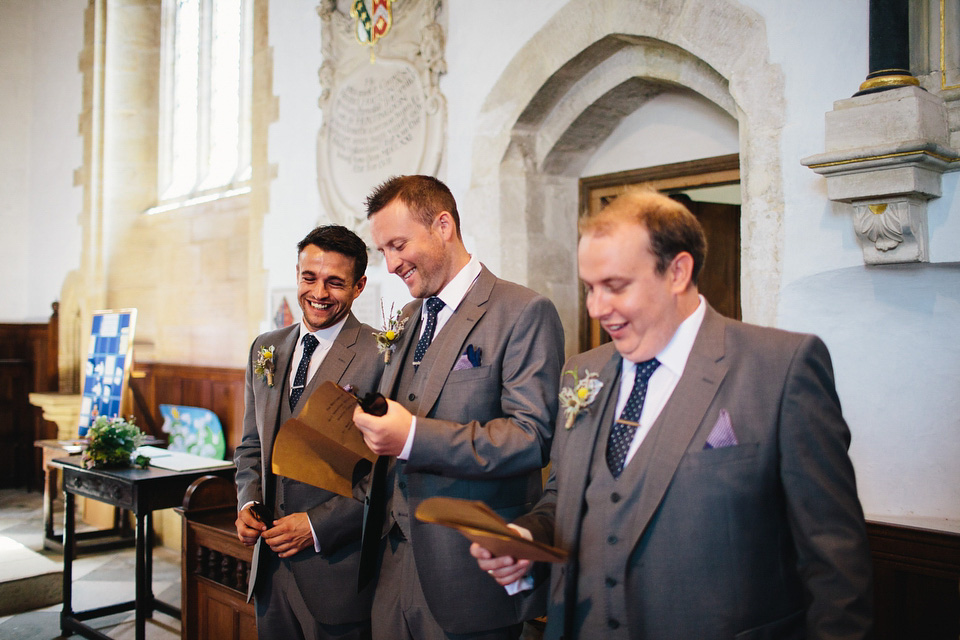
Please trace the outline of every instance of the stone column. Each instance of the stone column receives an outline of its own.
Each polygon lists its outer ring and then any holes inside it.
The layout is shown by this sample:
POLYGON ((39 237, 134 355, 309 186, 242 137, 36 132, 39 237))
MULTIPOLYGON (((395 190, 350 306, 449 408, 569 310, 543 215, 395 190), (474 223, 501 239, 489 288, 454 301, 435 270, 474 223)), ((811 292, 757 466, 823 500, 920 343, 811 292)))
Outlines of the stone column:
POLYGON ((855 96, 911 85, 918 86, 920 82, 910 73, 910 66, 908 0, 870 0, 869 25, 869 73, 855 96))

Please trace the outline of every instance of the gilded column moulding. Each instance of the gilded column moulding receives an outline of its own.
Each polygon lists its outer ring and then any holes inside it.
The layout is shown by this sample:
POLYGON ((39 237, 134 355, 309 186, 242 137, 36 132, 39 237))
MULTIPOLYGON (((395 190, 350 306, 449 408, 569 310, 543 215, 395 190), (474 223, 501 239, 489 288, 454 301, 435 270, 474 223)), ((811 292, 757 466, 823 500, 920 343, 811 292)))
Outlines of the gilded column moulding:
POLYGON ((323 206, 332 220, 366 235, 364 201, 371 188, 392 175, 416 173, 435 174, 441 161, 447 105, 439 89, 439 77, 445 70, 443 29, 436 20, 441 6, 440 0, 324 0, 316 7, 321 20, 323 62, 318 72, 321 89, 319 104, 324 116, 317 143, 318 184, 323 206))

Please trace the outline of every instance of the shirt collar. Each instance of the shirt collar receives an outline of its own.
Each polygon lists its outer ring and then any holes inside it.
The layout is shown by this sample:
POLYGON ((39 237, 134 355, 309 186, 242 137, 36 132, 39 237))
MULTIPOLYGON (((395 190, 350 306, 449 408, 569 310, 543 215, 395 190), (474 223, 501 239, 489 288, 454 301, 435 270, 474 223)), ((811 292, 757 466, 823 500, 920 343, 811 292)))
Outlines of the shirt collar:
MULTIPOLYGON (((475 256, 472 256, 468 262, 436 296, 452 311, 455 311, 466 295, 470 288, 481 272, 481 265, 479 261, 475 256)), ((422 314, 426 314, 426 305, 422 305, 422 314)))
MULTIPOLYGON (((678 378, 682 375, 706 312, 706 302, 702 295, 699 295, 699 304, 692 314, 685 319, 679 326, 668 344, 656 355, 656 359, 660 361, 661 365, 669 370, 678 378)), ((635 363, 624 358, 622 362, 621 375, 630 375, 635 363)))
POLYGON ((311 333, 318 339, 318 347, 326 349, 334 342, 342 329, 348 316, 346 314, 339 322, 331 326, 312 332, 308 329, 301 318, 298 340, 298 346, 306 334, 311 333))

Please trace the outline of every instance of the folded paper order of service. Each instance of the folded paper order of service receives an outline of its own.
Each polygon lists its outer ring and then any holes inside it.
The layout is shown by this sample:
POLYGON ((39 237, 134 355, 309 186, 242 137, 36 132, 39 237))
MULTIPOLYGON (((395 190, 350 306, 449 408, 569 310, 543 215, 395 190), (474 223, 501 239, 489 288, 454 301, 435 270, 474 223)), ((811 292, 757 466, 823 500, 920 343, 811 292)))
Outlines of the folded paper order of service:
POLYGON ((421 521, 440 525, 455 529, 471 541, 480 544, 496 556, 510 556, 516 559, 526 559, 545 562, 566 562, 567 552, 561 549, 535 541, 525 539, 507 525, 501 517, 483 502, 438 496, 426 499, 418 507, 414 515, 421 521))

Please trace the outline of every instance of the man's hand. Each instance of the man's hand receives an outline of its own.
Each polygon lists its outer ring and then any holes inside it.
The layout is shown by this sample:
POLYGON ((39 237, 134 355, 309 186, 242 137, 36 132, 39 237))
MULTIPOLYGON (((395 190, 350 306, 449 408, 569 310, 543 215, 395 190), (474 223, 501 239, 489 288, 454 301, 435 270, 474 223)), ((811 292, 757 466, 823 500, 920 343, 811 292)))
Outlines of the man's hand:
POLYGON ((308 516, 303 512, 289 515, 274 521, 274 526, 264 531, 262 535, 266 544, 282 558, 293 556, 303 549, 315 546, 308 516))
POLYGON ((364 412, 359 406, 355 409, 353 417, 357 427, 362 432, 366 443, 374 453, 379 455, 396 456, 401 453, 405 444, 410 430, 413 417, 411 413, 397 402, 387 399, 388 410, 384 416, 378 417, 364 412))
MULTIPOLYGON (((479 567, 493 577, 500 585, 505 587, 523 578, 529 571, 532 565, 531 561, 527 559, 516 560, 509 556, 493 556, 491 552, 477 543, 471 543, 470 554, 477 559, 479 567)), ((507 525, 514 529, 523 537, 528 540, 532 540, 532 535, 527 529, 513 524, 507 525)))
POLYGON ((253 546, 263 531, 267 531, 268 525, 257 519, 252 510, 252 504, 242 509, 239 513, 235 523, 239 540, 246 546, 253 546))

